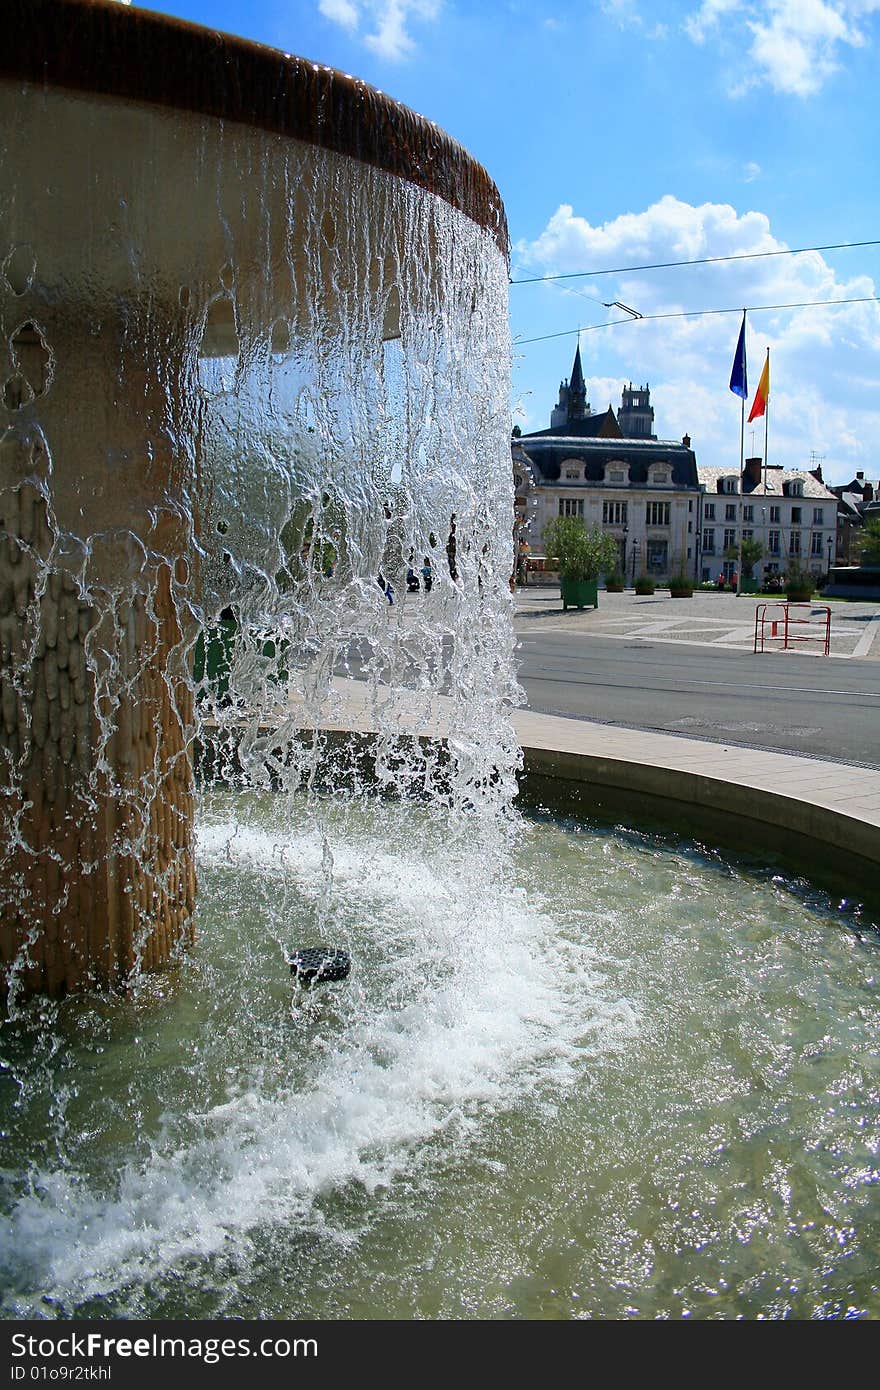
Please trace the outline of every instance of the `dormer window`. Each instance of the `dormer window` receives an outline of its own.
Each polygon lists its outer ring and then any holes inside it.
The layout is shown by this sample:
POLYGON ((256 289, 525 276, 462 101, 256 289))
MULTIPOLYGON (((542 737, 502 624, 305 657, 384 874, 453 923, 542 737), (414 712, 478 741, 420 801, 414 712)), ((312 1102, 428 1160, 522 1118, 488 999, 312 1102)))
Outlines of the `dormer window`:
POLYGON ((735 494, 739 492, 738 479, 734 476, 729 476, 721 479, 719 483, 719 490, 724 493, 729 494, 735 494))
POLYGON ((580 480, 581 476, 580 468, 566 468, 565 473, 565 479, 568 481, 575 481, 580 480))
POLYGON ((796 479, 789 482, 787 491, 790 496, 802 497, 804 493, 804 484, 802 479, 796 479))

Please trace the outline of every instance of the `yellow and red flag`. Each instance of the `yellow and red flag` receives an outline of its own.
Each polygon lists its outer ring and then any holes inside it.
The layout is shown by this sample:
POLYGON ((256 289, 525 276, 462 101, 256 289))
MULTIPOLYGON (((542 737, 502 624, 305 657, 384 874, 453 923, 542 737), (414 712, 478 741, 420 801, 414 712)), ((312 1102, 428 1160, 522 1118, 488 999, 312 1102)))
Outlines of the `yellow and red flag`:
POLYGON ((748 419, 749 423, 756 418, 765 414, 769 397, 769 348, 765 362, 748 419))

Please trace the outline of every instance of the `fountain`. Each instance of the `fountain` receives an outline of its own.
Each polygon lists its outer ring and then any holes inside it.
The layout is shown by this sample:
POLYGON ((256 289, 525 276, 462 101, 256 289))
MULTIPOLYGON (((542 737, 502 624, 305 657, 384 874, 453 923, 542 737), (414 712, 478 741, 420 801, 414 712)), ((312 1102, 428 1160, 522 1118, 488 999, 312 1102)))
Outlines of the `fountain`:
MULTIPOLYGON (((312 64, 150 14, 85 0, 16 1, 6 12, 0 87, 4 200, 0 231, 4 365, 0 455, 3 522, 0 597, 3 627, 3 841, 7 853, 0 958, 15 988, 61 994, 91 980, 108 986, 164 963, 193 932, 193 751, 212 698, 193 704, 193 672, 216 647, 222 617, 236 611, 238 683, 267 684, 260 631, 286 625, 285 650, 324 654, 299 670, 316 709, 327 695, 327 654, 380 621, 374 579, 382 566, 402 594, 408 554, 445 544, 453 512, 475 563, 462 562, 462 589, 508 563, 496 539, 502 445, 506 231, 499 196, 482 170, 437 129, 357 82, 312 64), (323 581, 322 554, 336 550, 332 583, 323 581)), ((483 718, 480 694, 469 677, 463 728, 483 718)), ((439 609, 461 602, 447 575, 439 609)), ((482 595, 486 615, 498 602, 493 579, 482 595)), ((273 756, 246 738, 246 760, 273 756)))
POLYGON ((518 754, 507 711, 517 702, 508 585, 512 496, 507 413, 506 235, 500 199, 484 173, 440 131, 352 80, 288 56, 99 0, 12 0, 0 52, 0 214, 0 611, 3 790, 2 954, 9 993, 1 1033, 0 1122, 8 1150, 0 1209, 0 1315, 6 1318, 876 1316, 878 1097, 875 930, 781 869, 731 863, 706 846, 588 822, 522 818, 512 810, 518 754), (296 948, 322 943, 345 952, 346 978, 296 995, 289 970, 296 948), (405 592, 428 560, 431 591, 405 592), (436 738, 441 691, 447 734, 436 738))

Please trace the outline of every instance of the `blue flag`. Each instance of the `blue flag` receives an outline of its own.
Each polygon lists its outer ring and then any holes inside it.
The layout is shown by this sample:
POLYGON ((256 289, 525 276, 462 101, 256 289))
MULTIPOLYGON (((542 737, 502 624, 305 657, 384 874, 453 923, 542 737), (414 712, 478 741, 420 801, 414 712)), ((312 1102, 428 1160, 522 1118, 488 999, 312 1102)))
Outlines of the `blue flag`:
POLYGON ((748 394, 747 379, 745 334, 746 316, 744 311, 743 318, 731 373, 730 382, 730 390, 745 400, 748 394))

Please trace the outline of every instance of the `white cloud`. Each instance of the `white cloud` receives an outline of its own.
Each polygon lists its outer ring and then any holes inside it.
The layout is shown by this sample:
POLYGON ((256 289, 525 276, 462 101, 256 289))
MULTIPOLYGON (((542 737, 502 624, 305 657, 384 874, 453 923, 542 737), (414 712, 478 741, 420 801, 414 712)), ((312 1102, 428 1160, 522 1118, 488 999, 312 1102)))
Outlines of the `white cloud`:
MULTIPOLYGON (((825 456, 825 479, 847 481, 858 468, 873 467, 875 438, 880 427, 876 383, 880 370, 880 305, 875 303, 749 312, 747 344, 750 394, 755 390, 766 346, 771 348, 770 460, 792 466, 808 466, 812 450, 825 456)), ((593 409, 619 404, 622 383, 650 381, 658 435, 671 439, 690 433, 701 462, 724 464, 739 451, 739 400, 727 389, 738 330, 737 313, 633 322, 581 334, 581 351, 593 409)), ((541 292, 557 300, 551 314, 560 328, 598 324, 623 315, 591 301, 623 301, 646 316, 692 310, 876 296, 874 280, 857 272, 861 252, 838 253, 842 274, 818 252, 559 282, 541 292)), ((710 203, 694 206, 668 195, 646 209, 594 226, 567 205, 559 207, 535 241, 517 243, 512 277, 786 249, 763 212, 710 203)), ((559 377, 568 374, 576 340, 559 338, 557 357, 547 387, 529 378, 530 349, 526 346, 516 382, 535 391, 528 404, 529 429, 546 426, 559 377)), ((535 292, 510 289, 516 333, 517 295, 535 292)), ((759 453, 764 439, 761 430, 754 443, 759 453)))
POLYGON ((731 87, 731 95, 739 95, 762 82, 784 94, 804 97, 814 95, 839 68, 847 49, 864 46, 869 36, 859 22, 880 11, 880 0, 752 0, 704 0, 700 7, 684 20, 684 30, 696 44, 705 44, 708 38, 746 40, 746 34, 752 35, 747 55, 752 71, 731 87))
POLYGON ((685 19, 684 24, 685 30, 694 42, 700 44, 704 42, 708 32, 714 30, 720 18, 730 11, 740 8, 739 0, 705 0, 699 10, 685 19))
POLYGON ((753 161, 749 161, 746 165, 743 172, 744 181, 748 183, 755 181, 761 175, 761 166, 753 161))
POLYGON ((443 0, 319 0, 318 9, 328 19, 339 24, 352 34, 357 34, 365 45, 380 56, 390 61, 401 61, 412 53, 416 46, 408 28, 412 20, 435 20, 443 0))
POLYGON ((600 0, 600 9, 622 29, 634 29, 640 31, 644 37, 653 40, 663 40, 667 35, 669 26, 659 21, 649 26, 640 12, 638 0, 600 0))
POLYGON ((357 28, 360 18, 357 4, 353 3, 352 0, 319 0, 319 11, 327 18, 340 24, 344 27, 352 30, 357 28))

